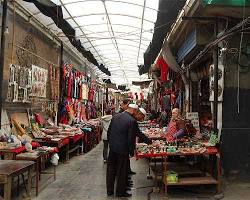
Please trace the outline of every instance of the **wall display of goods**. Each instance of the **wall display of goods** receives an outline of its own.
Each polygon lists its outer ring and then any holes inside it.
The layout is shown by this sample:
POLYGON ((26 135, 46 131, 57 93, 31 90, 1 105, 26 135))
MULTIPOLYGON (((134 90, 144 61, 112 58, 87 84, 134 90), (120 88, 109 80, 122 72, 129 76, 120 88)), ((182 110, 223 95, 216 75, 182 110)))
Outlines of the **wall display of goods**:
POLYGON ((10 102, 22 102, 26 103, 30 102, 29 94, 30 94, 32 82, 32 74, 31 69, 30 69, 26 67, 22 67, 17 65, 11 64, 9 67, 10 74, 9 79, 8 91, 7 96, 7 101, 10 102))
POLYGON ((46 87, 48 76, 48 70, 34 65, 32 65, 32 78, 31 91, 30 96, 39 97, 47 98, 46 97, 46 87))
POLYGON ((56 67, 52 65, 50 65, 50 81, 51 95, 51 99, 54 100, 59 100, 59 86, 60 72, 59 68, 56 67))

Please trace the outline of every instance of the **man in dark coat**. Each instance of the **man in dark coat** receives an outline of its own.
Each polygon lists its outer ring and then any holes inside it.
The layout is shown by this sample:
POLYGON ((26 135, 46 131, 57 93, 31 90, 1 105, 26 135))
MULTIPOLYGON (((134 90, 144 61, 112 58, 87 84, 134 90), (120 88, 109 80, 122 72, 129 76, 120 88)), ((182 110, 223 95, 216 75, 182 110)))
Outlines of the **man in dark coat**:
POLYGON ((114 186, 115 180, 117 181, 116 188, 116 197, 130 197, 131 195, 126 192, 127 188, 128 173, 127 168, 128 170, 128 157, 134 155, 136 136, 139 136, 143 140, 148 143, 150 143, 149 139, 145 135, 141 133, 138 127, 138 123, 134 117, 138 112, 138 106, 134 104, 129 106, 129 107, 125 112, 119 113, 113 116, 111 123, 108 130, 108 140, 110 147, 110 149, 107 164, 107 171, 106 178, 107 192, 108 196, 113 195, 114 193, 114 186))

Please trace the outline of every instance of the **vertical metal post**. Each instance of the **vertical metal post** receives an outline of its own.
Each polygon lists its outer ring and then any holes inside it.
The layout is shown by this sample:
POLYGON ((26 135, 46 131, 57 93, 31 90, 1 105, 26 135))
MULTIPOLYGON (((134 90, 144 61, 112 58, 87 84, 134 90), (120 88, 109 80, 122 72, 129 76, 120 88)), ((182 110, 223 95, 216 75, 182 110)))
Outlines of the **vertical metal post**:
POLYGON ((61 40, 60 45, 60 57, 59 66, 60 64, 59 69, 60 74, 59 77, 60 77, 59 80, 59 102, 57 114, 57 120, 54 120, 58 122, 61 120, 58 118, 62 117, 59 115, 59 108, 60 110, 63 103, 63 99, 65 87, 64 89, 63 84, 64 83, 63 80, 63 43, 61 40))
POLYGON ((188 70, 188 76, 190 81, 189 82, 188 88, 189 90, 188 103, 188 112, 191 112, 191 87, 192 81, 190 77, 190 70, 188 70))
MULTIPOLYGON (((218 103, 218 45, 216 45, 213 50, 213 54, 214 72, 214 98, 213 111, 213 115, 214 133, 216 134, 218 133, 217 122, 218 103)), ((215 21, 214 32, 216 38, 218 34, 218 20, 215 21)))
POLYGON ((108 87, 106 87, 106 109, 108 105, 108 87))
POLYGON ((4 0, 3 2, 2 21, 1 38, 1 44, 0 61, 0 130, 1 128, 1 120, 2 114, 3 96, 3 74, 4 70, 5 56, 5 33, 6 27, 7 21, 6 23, 7 15, 7 0, 4 0))
POLYGON ((104 91, 102 87, 101 90, 101 95, 102 109, 102 116, 104 116, 104 100, 103 95, 104 97, 103 93, 104 91))
POLYGON ((59 64, 60 66, 59 65, 60 73, 60 84, 59 82, 60 88, 60 96, 59 94, 60 98, 60 101, 62 104, 63 100, 63 89, 64 91, 63 82, 63 43, 61 40, 60 45, 60 60, 59 64))

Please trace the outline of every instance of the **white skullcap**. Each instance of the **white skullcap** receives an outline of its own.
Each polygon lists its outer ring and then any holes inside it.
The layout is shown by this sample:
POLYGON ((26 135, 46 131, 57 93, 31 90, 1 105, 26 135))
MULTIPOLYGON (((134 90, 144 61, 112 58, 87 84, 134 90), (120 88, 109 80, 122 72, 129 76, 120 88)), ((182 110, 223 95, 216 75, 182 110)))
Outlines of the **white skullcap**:
POLYGON ((139 108, 138 105, 134 104, 129 104, 128 106, 129 108, 138 109, 139 108))
POLYGON ((139 108, 140 111, 145 117, 146 113, 146 112, 144 108, 139 108))

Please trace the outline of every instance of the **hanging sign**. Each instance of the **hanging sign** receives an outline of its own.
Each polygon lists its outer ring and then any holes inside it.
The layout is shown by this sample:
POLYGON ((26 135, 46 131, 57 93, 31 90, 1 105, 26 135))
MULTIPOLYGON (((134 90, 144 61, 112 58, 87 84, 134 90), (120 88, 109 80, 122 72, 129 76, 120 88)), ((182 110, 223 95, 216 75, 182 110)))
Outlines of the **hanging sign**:
POLYGON ((199 118, 198 112, 187 112, 186 117, 186 119, 190 120, 193 125, 193 126, 196 130, 199 134, 200 133, 199 118))

